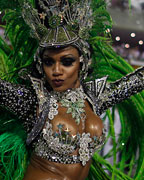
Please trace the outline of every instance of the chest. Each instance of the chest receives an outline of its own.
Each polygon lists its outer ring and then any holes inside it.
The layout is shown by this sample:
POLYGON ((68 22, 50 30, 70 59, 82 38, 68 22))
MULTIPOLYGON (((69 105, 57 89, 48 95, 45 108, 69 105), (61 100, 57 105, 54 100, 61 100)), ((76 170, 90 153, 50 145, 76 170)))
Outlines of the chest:
POLYGON ((68 113, 68 108, 64 107, 59 103, 58 106, 58 114, 49 122, 52 124, 52 128, 53 132, 57 132, 59 128, 59 125, 62 125, 63 129, 63 131, 68 132, 73 136, 74 136, 78 133, 82 134, 83 133, 90 133, 91 136, 98 136, 101 134, 103 126, 102 127, 102 123, 100 119, 92 110, 92 109, 87 101, 85 101, 84 106, 84 108, 83 108, 85 112, 82 119, 81 119, 79 124, 78 125, 75 119, 74 120, 72 113, 68 113))

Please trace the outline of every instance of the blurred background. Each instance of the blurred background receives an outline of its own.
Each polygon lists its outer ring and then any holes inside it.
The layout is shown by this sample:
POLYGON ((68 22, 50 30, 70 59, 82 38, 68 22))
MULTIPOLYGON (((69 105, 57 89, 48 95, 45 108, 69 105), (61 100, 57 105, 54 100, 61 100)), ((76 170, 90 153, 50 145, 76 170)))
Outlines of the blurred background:
POLYGON ((131 6, 129 9, 129 5, 128 0, 106 0, 106 1, 108 5, 108 10, 110 13, 114 22, 112 31, 111 31, 113 42, 113 46, 116 52, 122 56, 127 61, 133 66, 136 68, 140 66, 144 66, 144 0, 131 0, 131 6))
MULTIPOLYGON (((113 46, 116 52, 120 55, 133 66, 136 68, 140 66, 144 66, 144 0, 131 0, 131 6, 129 9, 129 5, 128 1, 130 0, 106 0, 108 6, 108 10, 110 13, 114 22, 113 24, 113 28, 111 31, 113 42, 113 46)), ((4 32, 2 27, 0 25, 0 36, 4 38, 4 32)), ((3 24, 2 19, 3 14, 0 11, 0 24, 4 25, 3 24)), ((106 31, 110 31, 109 29, 106 31)))

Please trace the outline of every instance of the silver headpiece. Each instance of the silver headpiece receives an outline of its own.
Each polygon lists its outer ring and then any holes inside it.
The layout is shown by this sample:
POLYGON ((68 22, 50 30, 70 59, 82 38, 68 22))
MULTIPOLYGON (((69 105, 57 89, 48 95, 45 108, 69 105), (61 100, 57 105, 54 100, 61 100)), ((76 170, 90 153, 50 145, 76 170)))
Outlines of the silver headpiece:
MULTIPOLYGON (((92 14, 91 4, 91 0, 72 0, 72 2, 65 0, 37 0, 36 3, 39 8, 37 9, 33 7, 31 3, 28 2, 28 0, 24 0, 22 7, 22 14, 25 21, 31 28, 31 35, 36 39, 38 39, 40 48, 56 47, 57 48, 69 45, 73 45, 77 47, 82 53, 83 57, 83 69, 81 73, 84 79, 86 76, 86 72, 88 71, 88 67, 90 60, 90 56, 89 45, 87 41, 89 37, 89 31, 92 27, 94 19, 94 17, 92 14)), ((39 49, 37 53, 38 55, 39 49)))

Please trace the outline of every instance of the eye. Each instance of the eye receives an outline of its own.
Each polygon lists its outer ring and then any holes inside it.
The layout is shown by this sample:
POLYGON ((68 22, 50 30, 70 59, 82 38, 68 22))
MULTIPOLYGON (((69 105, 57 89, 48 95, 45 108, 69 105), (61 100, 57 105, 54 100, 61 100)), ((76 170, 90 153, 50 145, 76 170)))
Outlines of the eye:
POLYGON ((53 59, 49 58, 45 58, 44 57, 43 62, 46 66, 51 66, 55 63, 53 59))
POLYGON ((65 66, 72 66, 73 64, 76 60, 77 59, 71 58, 65 58, 61 60, 61 64, 65 66))

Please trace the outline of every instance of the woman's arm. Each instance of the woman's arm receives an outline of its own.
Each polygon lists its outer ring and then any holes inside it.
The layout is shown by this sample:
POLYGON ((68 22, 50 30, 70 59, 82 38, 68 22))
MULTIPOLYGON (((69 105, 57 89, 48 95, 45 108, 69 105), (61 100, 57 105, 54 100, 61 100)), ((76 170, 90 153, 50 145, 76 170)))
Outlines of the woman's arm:
POLYGON ((113 83, 107 83, 103 91, 99 97, 98 98, 97 112, 99 115, 103 113, 104 111, 113 106, 117 104, 130 97, 130 96, 135 94, 143 90, 144 88, 144 67, 137 69, 135 72, 131 73, 124 77, 118 80, 113 83))
POLYGON ((0 78, 0 106, 1 106, 7 109, 12 112, 16 115, 21 119, 25 119, 29 116, 36 113, 33 112, 36 111, 36 106, 37 102, 36 97, 34 90, 25 88, 26 87, 21 85, 17 85, 1 80, 0 78))
POLYGON ((96 111, 97 115, 101 115, 104 111, 113 106, 119 103, 133 95, 143 90, 144 88, 144 67, 137 69, 135 72, 131 73, 124 77, 112 83, 107 83, 107 77, 104 77, 100 79, 86 83, 87 88, 95 95, 95 100, 96 111))

